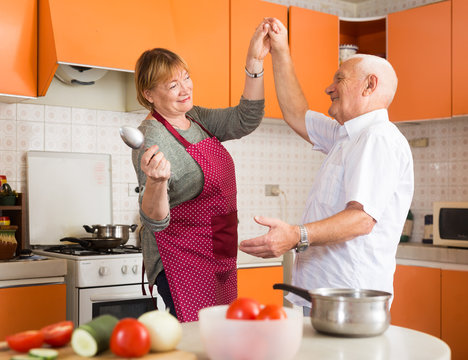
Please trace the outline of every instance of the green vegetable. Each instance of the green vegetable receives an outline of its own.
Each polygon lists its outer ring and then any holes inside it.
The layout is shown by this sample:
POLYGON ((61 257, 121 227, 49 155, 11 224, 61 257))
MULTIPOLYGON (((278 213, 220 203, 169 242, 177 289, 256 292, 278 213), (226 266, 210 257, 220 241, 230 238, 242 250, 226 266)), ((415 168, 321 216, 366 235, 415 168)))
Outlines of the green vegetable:
POLYGON ((58 351, 53 349, 38 348, 34 348, 29 351, 29 353, 30 359, 41 360, 51 360, 56 359, 58 355, 58 351))
POLYGON ((22 355, 16 355, 11 357, 10 360, 38 360, 38 358, 32 357, 28 355, 24 355, 24 354, 22 355))
POLYGON ((79 355, 85 357, 91 357, 109 348, 110 337, 115 326, 118 322, 117 318, 111 315, 102 315, 97 317, 91 321, 76 328, 72 334, 71 345, 74 351, 79 355))

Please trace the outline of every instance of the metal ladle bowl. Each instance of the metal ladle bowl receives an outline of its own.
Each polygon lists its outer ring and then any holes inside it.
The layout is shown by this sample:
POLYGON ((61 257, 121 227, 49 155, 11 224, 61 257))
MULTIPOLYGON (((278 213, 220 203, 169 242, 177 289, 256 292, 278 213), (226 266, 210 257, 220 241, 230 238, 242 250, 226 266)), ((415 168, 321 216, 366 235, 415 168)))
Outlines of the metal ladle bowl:
POLYGON ((129 127, 121 127, 119 130, 122 139, 126 145, 133 149, 139 149, 143 146, 144 142, 144 137, 143 133, 139 130, 135 128, 129 127))

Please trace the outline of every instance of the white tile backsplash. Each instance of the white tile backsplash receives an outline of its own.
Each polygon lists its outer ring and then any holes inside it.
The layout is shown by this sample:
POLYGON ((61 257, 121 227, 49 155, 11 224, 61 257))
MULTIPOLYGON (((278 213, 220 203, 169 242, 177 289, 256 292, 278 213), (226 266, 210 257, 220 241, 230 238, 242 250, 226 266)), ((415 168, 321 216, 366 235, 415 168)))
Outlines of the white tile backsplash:
MULTIPOLYGON (((147 114, 124 113, 52 106, 0 103, 0 173, 7 175, 8 181, 14 189, 26 192, 26 175, 25 151, 35 150, 75 152, 108 153, 112 155, 112 179, 114 186, 114 222, 129 223, 139 222, 137 197, 128 195, 128 184, 137 183, 131 159, 131 150, 121 141, 118 130, 121 125, 137 126, 147 114)), ((264 234, 268 230, 254 222, 253 217, 257 215, 280 218, 293 224, 300 221, 310 187, 325 155, 311 150, 311 145, 298 136, 280 120, 267 119, 250 135, 238 140, 228 141, 225 145, 234 158, 238 186, 239 236, 240 240, 264 234), (265 196, 265 184, 278 184, 281 191, 280 196, 265 196)), ((414 123, 397 123, 398 127, 409 140, 428 137, 428 147, 413 148, 415 179, 415 193, 411 207, 415 217, 412 241, 420 242, 423 235, 424 214, 432 214, 432 202, 443 200, 455 201, 468 200, 468 118, 456 118, 447 120, 425 121, 414 123)))

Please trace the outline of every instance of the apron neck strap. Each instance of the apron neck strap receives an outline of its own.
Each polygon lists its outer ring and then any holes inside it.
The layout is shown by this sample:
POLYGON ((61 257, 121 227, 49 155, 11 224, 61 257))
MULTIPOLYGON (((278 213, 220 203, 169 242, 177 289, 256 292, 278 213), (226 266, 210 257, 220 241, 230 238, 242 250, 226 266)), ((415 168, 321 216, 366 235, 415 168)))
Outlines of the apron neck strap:
MULTIPOLYGON (((152 111, 152 116, 157 120, 162 123, 165 127, 181 144, 185 146, 186 149, 188 147, 192 144, 186 140, 183 136, 179 134, 171 124, 161 115, 155 110, 152 111)), ((186 117, 200 126, 210 137, 214 137, 213 134, 206 129, 198 122, 188 115, 186 115, 186 117)))

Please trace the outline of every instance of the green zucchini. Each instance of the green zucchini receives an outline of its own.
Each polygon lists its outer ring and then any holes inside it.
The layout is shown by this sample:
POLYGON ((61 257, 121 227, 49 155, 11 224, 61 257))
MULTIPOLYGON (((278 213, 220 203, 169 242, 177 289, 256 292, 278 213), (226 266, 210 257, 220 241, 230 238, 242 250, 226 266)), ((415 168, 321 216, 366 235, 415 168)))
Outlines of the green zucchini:
POLYGON ((37 358, 24 354, 20 354, 22 355, 15 355, 10 358, 10 360, 38 360, 37 358))
POLYGON ((34 359, 37 360, 52 360, 56 359, 58 355, 58 351, 53 349, 41 348, 35 348, 30 350, 29 351, 29 356, 34 359))
POLYGON ((74 330, 71 340, 71 345, 74 351, 79 355, 85 357, 92 357, 108 349, 111 335, 114 328, 119 320, 115 317, 111 315, 102 315, 97 317, 89 322, 80 326, 74 330))

